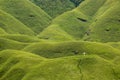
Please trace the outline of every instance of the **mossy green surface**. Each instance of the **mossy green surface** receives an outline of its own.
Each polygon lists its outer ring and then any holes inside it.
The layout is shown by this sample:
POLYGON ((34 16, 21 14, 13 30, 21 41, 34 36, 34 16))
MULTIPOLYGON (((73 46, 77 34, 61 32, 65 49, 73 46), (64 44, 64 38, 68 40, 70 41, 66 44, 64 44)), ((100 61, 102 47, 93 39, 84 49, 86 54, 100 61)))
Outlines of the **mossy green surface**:
POLYGON ((76 7, 75 6, 70 0, 29 0, 31 1, 36 4, 36 5, 40 7, 47 13, 52 17, 54 18, 55 17, 69 10, 71 10, 76 7), (49 6, 49 7, 48 8, 48 6, 49 6))
POLYGON ((39 33, 40 32, 46 27, 49 25, 51 19, 52 18, 48 15, 41 9, 28 0, 0 0, 0 9, 1 9, 15 17, 15 18, 19 20, 28 27, 32 29, 35 33, 39 33))
POLYGON ((36 34, 30 29, 18 20, 14 18, 14 17, 7 13, 1 10, 0 11, 0 28, 3 29, 2 32, 4 31, 4 34, 6 32, 10 34, 20 34, 31 35, 31 36, 36 34))
POLYGON ((120 5, 120 0, 54 0, 56 1, 50 0, 0 0, 0 80, 119 80, 120 78, 120 27, 120 9, 119 11, 120 5))

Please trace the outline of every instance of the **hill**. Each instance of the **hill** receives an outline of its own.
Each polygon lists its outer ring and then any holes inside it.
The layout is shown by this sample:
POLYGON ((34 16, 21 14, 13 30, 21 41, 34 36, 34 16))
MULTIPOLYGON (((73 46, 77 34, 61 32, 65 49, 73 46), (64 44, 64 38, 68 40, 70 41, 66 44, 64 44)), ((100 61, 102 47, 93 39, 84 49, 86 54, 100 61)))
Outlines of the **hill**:
POLYGON ((118 42, 120 39, 118 36, 120 35, 120 29, 119 27, 120 23, 119 19, 120 19, 119 13, 120 13, 119 7, 120 9, 120 2, 119 0, 111 1, 113 0, 108 0, 101 8, 96 15, 96 18, 94 18, 98 21, 92 23, 90 27, 91 29, 91 33, 90 37, 92 41, 96 41, 107 42, 111 42, 109 41, 114 42, 118 42), (101 15, 100 17, 100 13, 102 13, 101 15), (111 2, 113 3, 110 3, 111 2))
MULTIPOLYGON (((77 40, 93 41, 104 42, 115 42, 120 40, 118 36, 119 36, 119 11, 120 5, 119 7, 120 1, 118 0, 113 1, 111 0, 95 0, 89 1, 91 0, 87 0, 82 3, 76 8, 70 11, 68 11, 59 16, 54 19, 53 20, 50 26, 49 26, 42 32, 42 36, 41 34, 39 34, 40 38, 41 36, 43 37, 49 34, 49 35, 51 34, 52 35, 52 32, 48 33, 50 29, 53 33, 56 29, 56 27, 60 27, 58 28, 64 31, 68 33, 67 34, 71 36, 77 40)), ((53 36, 50 36, 48 37, 54 38, 54 34, 53 36)), ((58 31, 60 33, 61 33, 59 29, 58 31)), ((55 36, 57 36, 56 34, 55 36)))
POLYGON ((120 1, 118 0, 0 0, 0 80, 119 80, 120 78, 120 36, 119 38, 120 32, 120 12, 120 1))
POLYGON ((3 80, 9 79, 10 80, 22 80, 20 79, 27 80, 38 80, 42 79, 47 80, 59 80, 63 79, 65 80, 69 80, 74 79, 72 80, 85 79, 94 80, 98 79, 107 80, 119 79, 119 73, 117 73, 116 69, 118 70, 119 68, 114 64, 97 56, 84 56, 86 57, 80 56, 74 56, 61 58, 53 59, 46 59, 42 57, 34 55, 34 54, 29 53, 20 51, 12 50, 6 50, 1 52, 0 53, 1 58, 0 62, 3 65, 0 65, 0 79, 3 80), (19 55, 20 54, 22 55, 19 55), (67 76, 64 76, 65 75, 67 76))
POLYGON ((54 18, 55 17, 56 17, 61 14, 67 11, 71 10, 79 5, 83 0, 54 0, 56 1, 52 0, 29 0, 31 1, 36 4, 36 5, 40 7, 47 13, 54 18), (48 6, 49 6, 49 7, 48 8, 48 6))
POLYGON ((7 13, 1 10, 0 11, 0 27, 2 31, 0 31, 4 33, 15 34, 20 34, 31 35, 32 36, 36 34, 30 29, 18 20, 14 18, 14 17, 7 13), (11 23, 12 23, 12 24, 11 25, 11 23))
MULTIPOLYGON (((95 14, 92 13, 96 13, 98 9, 100 9, 103 4, 104 4, 105 0, 98 0, 97 1, 95 0, 90 1, 88 0, 83 2, 82 1, 81 5, 74 9, 70 11, 66 12, 59 16, 54 19, 51 24, 50 27, 53 26, 54 26, 54 27, 51 28, 51 30, 55 31, 53 30, 57 28, 54 28, 57 26, 59 27, 70 35, 76 39, 83 39, 86 34, 90 35, 89 34, 89 26, 92 22, 93 21, 92 18, 95 14), (92 8, 96 6, 97 5, 96 9, 95 10, 91 12, 91 10, 89 9, 83 9, 88 7, 91 8, 92 8), (85 12, 88 13, 90 14, 85 14, 85 12), (53 25, 57 25, 55 26, 53 25), (88 6, 89 5, 91 6, 88 6)), ((47 29, 46 28, 43 32, 44 34, 45 30, 49 30, 47 29)), ((45 31, 48 32, 50 31, 45 31)), ((51 34, 50 32, 49 34, 51 34)))
POLYGON ((16 41, 25 43, 29 43, 40 42, 44 40, 41 40, 38 38, 34 36, 32 36, 32 37, 27 35, 13 34, 2 34, 1 36, 0 34, 0 38, 4 38, 16 41))
POLYGON ((6 12, 10 14, 20 21, 35 32, 35 33, 39 33, 40 32, 46 27, 49 25, 51 18, 50 16, 46 14, 43 10, 36 6, 31 2, 28 0, 0 0, 0 9, 1 9, 6 12))
POLYGON ((6 30, 3 30, 1 27, 0 30, 0 34, 8 34, 4 31, 6 30))
POLYGON ((2 50, 11 49, 20 50, 24 48, 24 47, 28 45, 27 43, 24 43, 12 40, 4 38, 0 38, 0 52, 2 50))

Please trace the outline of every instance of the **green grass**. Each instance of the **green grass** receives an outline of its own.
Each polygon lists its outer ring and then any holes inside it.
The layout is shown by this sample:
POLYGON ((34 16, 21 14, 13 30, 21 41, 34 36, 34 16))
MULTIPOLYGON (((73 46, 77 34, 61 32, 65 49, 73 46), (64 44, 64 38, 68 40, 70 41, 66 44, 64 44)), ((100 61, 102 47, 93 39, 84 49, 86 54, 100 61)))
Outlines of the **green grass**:
POLYGON ((29 52, 34 53, 41 56, 49 58, 63 57, 66 56, 82 55, 84 54, 82 53, 86 53, 86 55, 94 55, 92 54, 98 55, 106 59, 111 60, 116 58, 118 58, 116 57, 120 55, 120 51, 118 49, 114 48, 113 47, 106 44, 93 42, 89 42, 77 41, 78 42, 75 41, 71 42, 56 42, 58 43, 54 42, 44 42, 31 44, 24 48, 23 50, 29 52))
POLYGON ((1 62, 0 63, 3 65, 0 65, 0 75, 1 73, 0 77, 0 80, 20 80, 31 70, 31 66, 32 67, 37 64, 38 64, 44 60, 45 60, 45 59, 39 56, 34 55, 30 53, 20 51, 10 50, 3 50, 5 51, 1 51, 0 53, 1 59, 0 57, 1 61, 0 59, 1 62))
MULTIPOLYGON (((57 32, 54 32, 56 29, 56 27, 58 27, 57 30, 58 28, 59 29, 57 33, 60 33, 62 34, 60 31, 62 30, 66 32, 68 34, 72 36, 73 38, 78 39, 82 39, 82 38, 85 34, 85 33, 88 28, 87 29, 89 22, 89 18, 80 12, 75 10, 71 11, 69 11, 61 15, 54 19, 53 20, 50 26, 46 27, 48 28, 46 29, 42 32, 42 36, 44 34, 46 34, 46 31, 48 33, 50 29, 52 32, 56 33, 57 32), (83 22, 78 19, 78 18, 82 18, 88 20, 88 22, 83 22)), ((51 36, 50 36, 48 37, 53 37, 51 36)), ((51 34, 50 32, 49 34, 51 34)), ((59 36, 58 34, 57 36, 59 36)))
POLYGON ((63 30, 57 25, 51 25, 53 26, 49 26, 49 27, 44 29, 44 31, 40 33, 37 37, 41 39, 44 39, 50 41, 72 41, 75 39, 73 37, 63 30))
POLYGON ((120 78, 120 27, 119 29, 120 21, 120 0, 85 0, 81 3, 82 0, 55 0, 57 1, 49 0, 0 0, 0 80, 119 80, 120 78))
POLYGON ((48 15, 41 9, 28 0, 0 0, 0 9, 1 9, 10 14, 20 21, 35 32, 35 33, 39 33, 40 32, 46 27, 49 25, 51 19, 52 18, 48 15))
POLYGON ((102 79, 103 80, 108 80, 119 79, 119 72, 118 74, 115 68, 119 69, 116 65, 95 55, 85 56, 73 56, 60 58, 52 59, 47 59, 39 56, 33 55, 35 54, 20 51, 14 50, 5 50, 0 52, 1 60, 2 67, 1 65, 0 67, 0 71, 1 75, 0 79, 3 80, 7 80, 7 79, 11 80, 15 79, 13 80, 36 80, 34 79, 39 80, 43 79, 46 80, 62 80, 60 79, 67 80, 77 80, 81 79, 96 80, 102 79), (22 55, 19 55, 20 54, 22 55), (67 76, 64 76, 65 75, 67 76))
POLYGON ((5 33, 6 32, 10 34, 20 34, 31 35, 31 36, 36 34, 30 29, 18 20, 14 18, 14 17, 7 13, 1 10, 0 11, 0 28, 3 30, 1 31, 5 33))
POLYGON ((78 7, 70 11, 68 11, 59 16, 54 19, 53 20, 50 26, 49 26, 44 30, 40 36, 47 36, 51 38, 54 38, 55 36, 59 36, 59 34, 58 34, 51 36, 54 33, 56 33, 55 31, 57 26, 59 29, 57 33, 63 34, 59 31, 61 30, 65 31, 69 35, 76 39, 76 40, 79 39, 87 41, 91 41, 106 42, 112 42, 116 41, 116 42, 120 40, 119 37, 119 6, 120 8, 119 4, 120 2, 118 0, 114 1, 110 0, 95 0, 89 1, 91 0, 87 0, 83 2, 78 7), (53 32, 48 32, 51 31, 53 32), (95 7, 96 6, 98 7, 95 7))
POLYGON ((0 52, 2 50, 11 49, 20 50, 24 48, 24 47, 28 45, 28 43, 24 43, 12 40, 4 38, 1 38, 0 36, 0 52))
POLYGON ((100 12, 102 12, 105 8, 109 8, 105 10, 104 13, 100 14, 102 15, 98 17, 97 18, 98 21, 93 23, 91 26, 91 35, 90 37, 92 41, 108 42, 110 41, 111 42, 118 42, 120 40, 119 36, 120 34, 120 30, 119 26, 120 24, 119 20, 120 16, 119 17, 120 10, 119 12, 120 5, 119 7, 120 1, 116 1, 118 0, 114 1, 113 0, 112 4, 109 3, 109 5, 105 5, 108 4, 108 2, 106 2, 106 4, 101 8, 100 12))
POLYGON ((78 7, 70 11, 68 11, 59 16, 54 19, 53 20, 50 26, 48 26, 48 29, 46 29, 41 33, 47 34, 45 33, 50 31, 49 30, 49 27, 52 31, 52 32, 56 33, 53 31, 57 29, 54 27, 59 27, 64 31, 68 33, 70 35, 76 39, 81 39, 86 40, 88 39, 84 38, 86 35, 86 33, 90 34, 90 30, 89 28, 91 24, 93 21, 93 19, 92 19, 97 12, 102 6, 105 2, 105 0, 97 0, 99 1, 94 0, 90 1, 91 0, 89 0, 82 2, 78 7), (98 5, 95 9, 92 7, 96 7, 94 6, 98 5), (92 9, 88 9, 88 7, 90 8, 92 9), (47 30, 48 30, 49 31, 45 31, 47 30), (93 9, 95 10, 92 10, 93 9), (87 14, 88 13, 90 14, 87 14))
POLYGON ((47 13, 54 18, 55 17, 65 12, 74 8, 75 8, 75 5, 69 0, 54 0, 56 1, 52 0, 29 0, 31 1, 36 4, 36 5, 40 7, 47 13))
POLYGON ((12 40, 25 43, 29 43, 40 42, 44 40, 41 40, 38 38, 34 36, 23 35, 17 34, 3 34, 1 35, 0 36, 2 38, 11 39, 12 40))
POLYGON ((0 28, 0 34, 7 34, 4 29, 0 28))

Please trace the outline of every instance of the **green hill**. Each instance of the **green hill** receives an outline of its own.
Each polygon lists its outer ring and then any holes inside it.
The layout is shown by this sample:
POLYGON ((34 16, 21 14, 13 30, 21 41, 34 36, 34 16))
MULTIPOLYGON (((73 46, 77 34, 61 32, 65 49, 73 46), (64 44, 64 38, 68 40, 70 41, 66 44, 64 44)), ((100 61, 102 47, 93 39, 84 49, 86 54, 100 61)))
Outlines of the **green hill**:
POLYGON ((110 80, 119 79, 119 77, 118 77, 120 73, 118 73, 119 68, 118 67, 118 66, 104 59, 97 56, 75 56, 67 57, 52 59, 48 59, 29 53, 20 51, 12 50, 4 50, 6 51, 1 51, 0 54, 1 58, 0 59, 0 64, 3 64, 1 65, 0 66, 0 79, 3 80, 22 80, 42 80, 40 79, 49 80, 62 80, 60 79, 67 80, 77 80, 81 79, 94 80, 100 79, 105 80, 110 80), (65 75, 67 76, 64 76, 65 75))
POLYGON ((15 17, 15 18, 19 20, 28 27, 32 29, 34 32, 38 33, 42 31, 43 29, 49 25, 51 18, 50 16, 46 14, 43 10, 33 4, 28 0, 0 0, 0 9, 1 9, 15 17))
POLYGON ((4 29, 0 28, 0 34, 7 34, 4 29))
POLYGON ((101 8, 96 15, 96 18, 94 18, 98 21, 92 23, 91 28, 90 26, 91 30, 91 34, 90 37, 92 41, 96 41, 107 42, 112 41, 110 42, 115 42, 120 40, 119 36, 120 34, 120 30, 119 25, 120 27, 120 20, 119 22, 120 16, 119 17, 120 13, 120 9, 119 11, 120 5, 119 6, 120 2, 119 0, 112 1, 112 0, 111 1, 112 3, 111 5, 110 0, 108 0, 101 8), (100 16, 100 12, 102 13, 100 16))
POLYGON ((56 1, 52 0, 29 0, 31 1, 36 4, 36 5, 40 7, 47 13, 54 18, 55 17, 61 14, 74 8, 80 4, 83 0, 54 0, 56 1), (48 6, 49 6, 49 7, 48 8, 48 6))
POLYGON ((27 35, 13 34, 3 34, 1 35, 0 36, 2 38, 4 38, 16 41, 25 43, 29 43, 40 42, 44 40, 41 40, 38 38, 34 36, 32 36, 32 37, 27 35))
POLYGON ((23 50, 29 52, 34 53, 41 56, 49 58, 63 57, 66 56, 82 55, 85 53, 87 54, 85 55, 91 55, 91 53, 96 55, 100 55, 99 56, 104 58, 107 59, 115 59, 119 54, 120 56, 120 51, 117 49, 113 48, 113 47, 102 43, 90 42, 79 41, 79 42, 74 41, 72 42, 61 42, 55 43, 51 42, 47 43, 48 42, 37 43, 31 44, 25 47, 23 50))
MULTIPOLYGON (((120 40, 118 36, 119 36, 119 11, 120 5, 119 7, 120 1, 118 0, 113 1, 111 0, 87 0, 82 3, 76 8, 70 11, 68 11, 59 16, 54 19, 53 20, 50 26, 42 32, 42 36, 40 33, 39 35, 41 36, 39 37, 44 36, 45 38, 46 34, 51 38, 55 38, 53 37, 58 36, 60 35, 50 36, 53 34, 51 32, 49 33, 48 34, 49 30, 50 30, 55 33, 56 27, 60 27, 59 29, 60 29, 66 32, 67 32, 67 34, 75 38, 76 39, 80 39, 90 41, 108 42, 112 41, 110 42, 118 41, 120 40)), ((60 33, 61 33, 60 30, 57 31, 59 32, 60 33)))
POLYGON ((31 35, 31 36, 36 34, 32 31, 32 30, 27 27, 22 23, 9 14, 1 10, 0 11, 0 27, 2 31, 0 31, 5 33, 6 32, 10 34, 20 34, 31 35))
POLYGON ((12 49, 19 50, 23 49, 23 48, 29 44, 25 43, 24 43, 12 40, 4 38, 0 38, 0 50, 12 49))
POLYGON ((74 38, 66 32, 63 30, 57 25, 53 25, 51 26, 50 26, 44 29, 45 30, 41 32, 37 37, 41 39, 44 39, 50 41, 69 41, 74 40, 74 38))
POLYGON ((0 0, 0 80, 119 80, 120 78, 120 27, 120 0, 54 0, 0 0))
MULTIPOLYGON (((89 35, 90 30, 89 29, 89 25, 93 22, 92 18, 95 14, 92 13, 96 13, 98 9, 100 9, 103 4, 104 4, 105 0, 96 0, 98 1, 94 0, 90 1, 91 0, 86 0, 88 1, 83 1, 85 2, 81 3, 81 5, 74 9, 70 11, 66 12, 63 14, 59 16, 53 20, 51 26, 50 24, 50 28, 52 26, 56 26, 51 28, 51 30, 55 31, 53 30, 57 29, 55 27, 58 26, 63 30, 76 39, 83 39, 83 37, 87 34, 89 35), (90 9, 83 9, 88 7, 92 8, 96 6, 97 5, 96 9, 94 9, 94 11, 90 9), (85 14, 88 13, 90 14, 85 14)), ((47 32, 50 32, 48 31, 45 30, 43 32, 45 33, 45 31, 47 32)), ((48 33, 50 34, 52 33, 48 33)))

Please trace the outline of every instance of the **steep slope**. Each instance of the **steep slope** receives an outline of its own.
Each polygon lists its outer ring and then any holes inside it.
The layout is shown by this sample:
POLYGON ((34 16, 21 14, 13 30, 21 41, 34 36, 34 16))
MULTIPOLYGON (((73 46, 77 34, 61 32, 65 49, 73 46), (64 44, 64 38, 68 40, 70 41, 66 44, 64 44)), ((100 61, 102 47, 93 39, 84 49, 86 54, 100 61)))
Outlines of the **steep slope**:
MULTIPOLYGON (((46 29, 38 35, 41 37, 42 36, 46 36, 46 31, 47 33, 47 34, 51 34, 53 33, 49 32, 49 29, 54 32, 54 31, 56 28, 57 27, 60 29, 62 30, 57 30, 59 31, 57 33, 62 33, 60 31, 63 30, 65 32, 69 35, 76 39, 82 39, 85 34, 86 31, 89 24, 88 20, 87 23, 85 20, 85 22, 78 19, 82 19, 89 20, 89 18, 85 16, 85 15, 78 11, 74 10, 72 11, 70 11, 63 14, 59 16, 53 20, 51 25, 46 28, 48 29, 46 29)), ((54 38, 54 34, 53 36, 49 36, 49 37, 54 38)))
MULTIPOLYGON (((81 40, 105 42, 110 42, 119 41, 120 29, 119 27, 120 23, 120 19, 119 21, 120 16, 119 11, 120 5, 119 7, 120 1, 118 0, 87 0, 83 2, 82 1, 81 5, 74 9, 70 11, 66 12, 63 14, 59 16, 53 20, 51 25, 47 28, 40 34, 39 33, 39 37, 45 37, 47 35, 48 37, 56 39, 55 36, 59 36, 57 34, 52 36, 51 37, 52 33, 48 31, 50 31, 50 30, 54 32, 56 29, 56 27, 60 27, 58 28, 64 31, 70 36, 76 39, 81 39, 81 40)), ((56 33, 61 33, 60 30, 56 30, 59 31, 56 33)))
POLYGON ((44 29, 45 30, 41 32, 37 37, 41 39, 44 39, 50 41, 73 41, 74 39, 74 38, 63 30, 58 26, 57 25, 53 25, 51 26, 50 26, 44 29))
POLYGON ((118 0, 113 0, 115 1, 111 0, 108 0, 101 8, 98 12, 95 17, 96 17, 95 20, 96 18, 96 22, 93 22, 90 27, 91 29, 91 34, 89 38, 89 40, 95 41, 106 42, 111 42, 109 41, 113 42, 120 41, 120 36, 119 38, 120 32, 120 9, 119 11, 120 5, 120 1, 118 0))
POLYGON ((0 27, 2 31, 2 32, 6 33, 5 32, 12 34, 20 34, 31 35, 32 36, 36 34, 30 29, 23 24, 19 21, 9 14, 1 10, 0 11, 0 27))
POLYGON ((49 25, 51 18, 50 16, 46 14, 43 10, 33 4, 28 0, 0 0, 0 9, 1 9, 15 17, 15 18, 19 20, 24 24, 30 28, 36 33, 38 33, 42 31, 43 29, 49 25))
MULTIPOLYGON (((86 35, 89 35, 90 29, 89 31, 89 26, 93 21, 92 19, 95 14, 102 6, 105 2, 107 0, 87 0, 83 2, 78 7, 70 11, 66 12, 63 14, 59 16, 53 20, 51 25, 50 24, 50 28, 52 26, 56 26, 55 25, 59 27, 70 35, 76 39, 84 39, 82 38, 86 35), (95 10, 94 7, 95 7, 96 7, 95 10), (93 10, 90 10, 92 9, 93 7, 93 10), (90 9, 88 9, 89 8, 90 6, 90 9), (97 4, 97 7, 96 6, 97 4)), ((57 28, 53 27, 51 29, 51 30, 55 31, 53 30, 57 28)), ((41 33, 47 32, 48 31, 44 31, 49 29, 46 29, 41 33)), ((51 34, 50 32, 49 34, 51 34)), ((40 35, 41 37, 41 34, 40 35)))
POLYGON ((70 0, 29 0, 31 1, 40 7, 51 16, 54 17, 55 17, 63 13, 64 12, 72 9, 76 7, 75 6, 70 0), (49 7, 48 8, 48 6, 49 6, 49 7))

